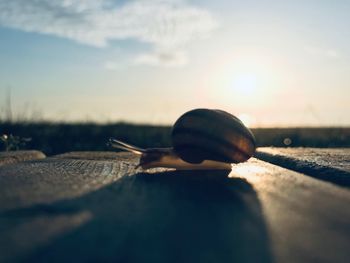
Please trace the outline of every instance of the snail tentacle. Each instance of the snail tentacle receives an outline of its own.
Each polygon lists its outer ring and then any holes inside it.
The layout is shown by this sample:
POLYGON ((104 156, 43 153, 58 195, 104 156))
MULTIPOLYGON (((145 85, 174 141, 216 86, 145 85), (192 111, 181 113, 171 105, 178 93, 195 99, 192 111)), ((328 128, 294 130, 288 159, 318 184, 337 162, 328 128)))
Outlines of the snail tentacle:
POLYGON ((141 154, 146 152, 146 149, 141 148, 127 143, 121 141, 113 138, 110 138, 108 143, 106 144, 108 145, 114 148, 115 148, 131 152, 138 154, 141 154))

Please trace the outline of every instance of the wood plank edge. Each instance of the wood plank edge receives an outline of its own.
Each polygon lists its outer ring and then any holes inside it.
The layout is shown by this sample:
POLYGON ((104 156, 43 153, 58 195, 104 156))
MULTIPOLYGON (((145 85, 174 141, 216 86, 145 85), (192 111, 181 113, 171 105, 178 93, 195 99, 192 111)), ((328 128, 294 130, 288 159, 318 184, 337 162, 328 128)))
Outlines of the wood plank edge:
POLYGON ((5 155, 0 156, 0 167, 6 165, 16 164, 21 162, 37 160, 45 159, 46 155, 42 152, 37 150, 30 150, 26 151, 21 151, 5 152, 5 155))
POLYGON ((264 152, 257 150, 255 154, 255 157, 261 160, 301 173, 312 177, 318 179, 333 183, 345 187, 350 187, 350 173, 346 171, 339 169, 327 166, 320 165, 310 161, 294 159, 294 158, 282 155, 276 154, 272 154, 264 152))

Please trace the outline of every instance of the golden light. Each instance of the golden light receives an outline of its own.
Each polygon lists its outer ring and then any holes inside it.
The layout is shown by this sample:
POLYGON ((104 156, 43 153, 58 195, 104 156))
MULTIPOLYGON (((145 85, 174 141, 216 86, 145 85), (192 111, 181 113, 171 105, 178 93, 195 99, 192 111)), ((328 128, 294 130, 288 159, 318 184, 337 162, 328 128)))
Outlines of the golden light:
POLYGON ((238 164, 234 165, 232 165, 232 170, 229 176, 231 178, 244 178, 250 182, 251 183, 255 183, 259 182, 261 178, 264 174, 268 173, 268 169, 256 163, 257 162, 253 160, 245 163, 238 164))

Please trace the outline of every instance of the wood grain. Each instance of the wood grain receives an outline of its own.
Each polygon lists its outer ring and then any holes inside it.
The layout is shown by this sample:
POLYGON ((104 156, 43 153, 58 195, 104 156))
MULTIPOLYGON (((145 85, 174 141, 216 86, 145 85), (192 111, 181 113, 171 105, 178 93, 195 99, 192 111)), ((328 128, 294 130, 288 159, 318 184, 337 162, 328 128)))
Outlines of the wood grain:
POLYGON ((266 147, 257 149, 256 157, 262 160, 293 170, 306 174, 313 177, 347 187, 350 187, 350 148, 325 149, 313 148, 283 148, 266 147))
POLYGON ((0 152, 0 166, 8 164, 18 163, 19 162, 31 160, 42 159, 46 157, 42 152, 34 150, 29 150, 25 151, 16 151, 0 152))
POLYGON ((350 212, 347 208, 350 201, 350 190, 254 159, 234 167, 230 174, 220 171, 168 171, 157 168, 146 173, 134 169, 138 157, 131 154, 102 153, 71 153, 41 160, 0 167, 0 246, 2 250, 0 261, 60 262, 65 261, 167 262, 347 262, 350 255, 350 212))

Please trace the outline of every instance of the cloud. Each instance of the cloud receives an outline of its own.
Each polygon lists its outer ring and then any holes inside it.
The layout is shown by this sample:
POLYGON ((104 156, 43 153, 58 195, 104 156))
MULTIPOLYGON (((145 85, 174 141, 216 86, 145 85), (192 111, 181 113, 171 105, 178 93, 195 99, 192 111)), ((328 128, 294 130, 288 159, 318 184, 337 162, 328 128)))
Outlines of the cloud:
POLYGON ((104 67, 105 69, 113 71, 122 69, 123 68, 121 64, 114 61, 107 61, 104 63, 104 67))
POLYGON ((109 45, 111 41, 116 40, 132 39, 140 42, 152 44, 155 50, 153 55, 141 55, 136 59, 139 63, 154 64, 162 64, 159 62, 181 61, 181 53, 187 43, 207 36, 217 25, 216 21, 208 11, 198 8, 183 1, 159 0, 136 0, 121 4, 117 1, 107 0, 6 0, 0 0, 0 25, 29 32, 35 32, 70 39, 77 42, 98 47, 104 47, 109 45), (165 58, 161 53, 168 53, 173 59, 165 58))
POLYGON ((339 54, 336 50, 332 49, 328 49, 326 52, 327 57, 336 58, 340 57, 339 56, 339 54))
POLYGON ((339 57, 339 53, 337 50, 333 49, 328 49, 316 46, 307 46, 304 48, 306 52, 312 55, 316 56, 320 56, 334 59, 339 57))
POLYGON ((138 56, 134 59, 134 63, 137 64, 142 64, 154 66, 178 67, 185 65, 188 61, 185 51, 160 52, 154 51, 156 52, 153 52, 142 54, 138 56))

